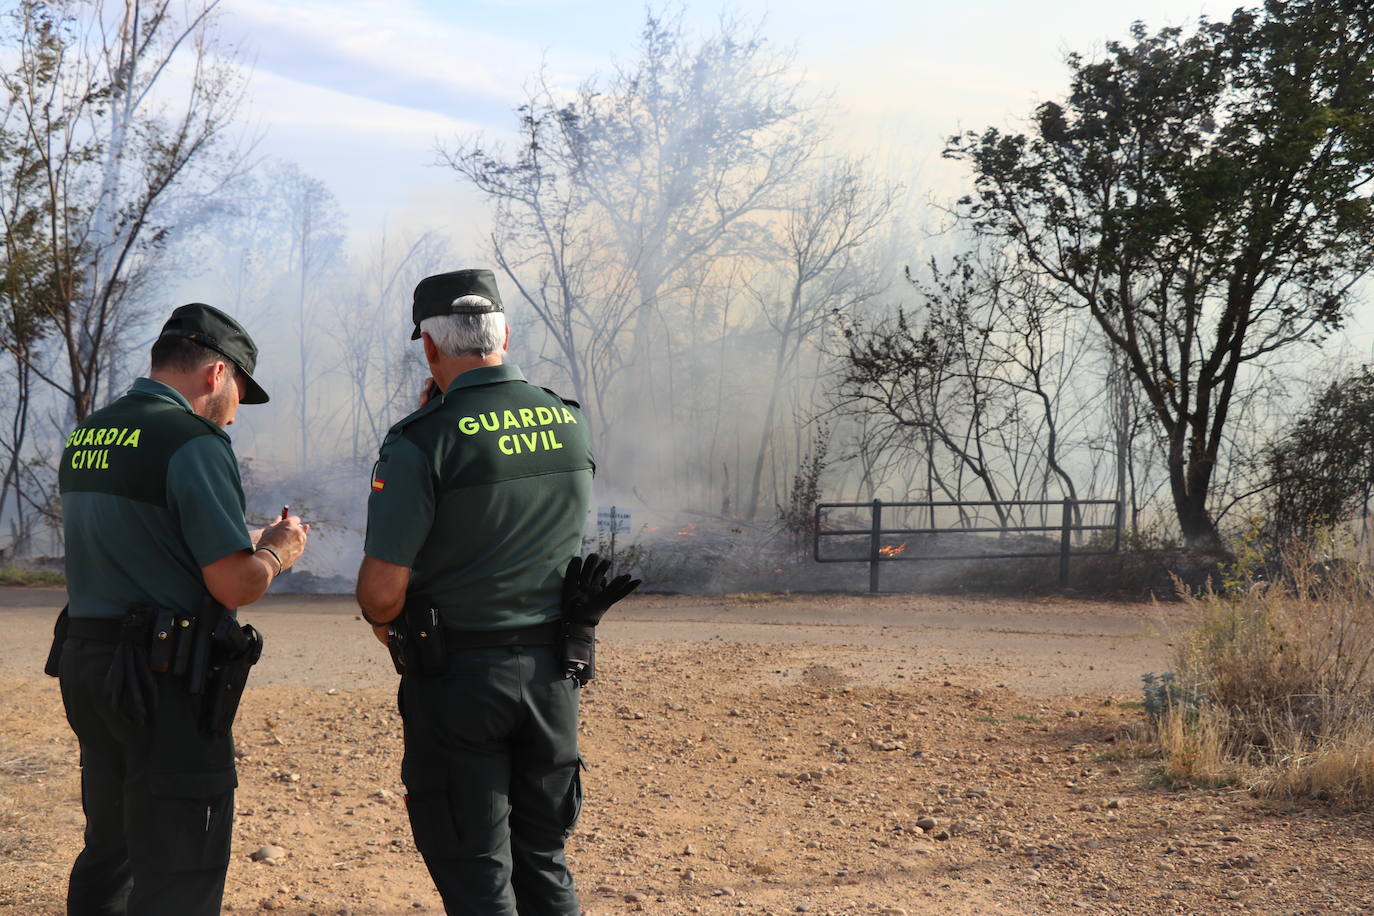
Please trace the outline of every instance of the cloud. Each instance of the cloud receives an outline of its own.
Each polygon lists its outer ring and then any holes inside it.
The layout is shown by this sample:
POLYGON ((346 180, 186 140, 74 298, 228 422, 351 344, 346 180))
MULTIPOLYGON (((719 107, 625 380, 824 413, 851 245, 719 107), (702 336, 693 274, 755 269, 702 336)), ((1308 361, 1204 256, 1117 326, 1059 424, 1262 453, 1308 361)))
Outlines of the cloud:
POLYGON ((533 44, 461 26, 432 15, 408 0, 386 3, 375 0, 304 1, 286 5, 267 0, 238 0, 224 18, 224 33, 245 35, 258 71, 350 96, 407 109, 425 111, 486 126, 507 125, 511 110, 523 100, 523 89, 530 74, 540 65, 542 51, 533 44))
POLYGON ((344 90, 315 84, 259 68, 252 74, 250 84, 250 118, 271 130, 285 129, 295 132, 323 132, 330 135, 356 133, 358 137, 393 146, 419 142, 432 146, 435 138, 466 134, 481 129, 482 125, 475 121, 422 107, 357 96, 344 90))

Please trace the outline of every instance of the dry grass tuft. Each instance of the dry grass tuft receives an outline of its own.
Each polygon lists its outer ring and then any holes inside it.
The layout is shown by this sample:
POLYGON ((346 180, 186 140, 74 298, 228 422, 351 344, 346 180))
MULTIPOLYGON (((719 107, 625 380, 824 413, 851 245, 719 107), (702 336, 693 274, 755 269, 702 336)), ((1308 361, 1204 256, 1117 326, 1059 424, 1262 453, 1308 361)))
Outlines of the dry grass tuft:
POLYGON ((1314 742, 1307 742, 1275 757, 1272 763, 1252 781, 1252 786, 1258 793, 1269 796, 1292 797, 1309 797, 1346 804, 1362 804, 1374 798, 1374 732, 1367 726, 1314 742))
POLYGON ((1158 728, 1158 741, 1165 758, 1161 771, 1162 780, 1168 784, 1183 783, 1207 786, 1231 785, 1238 780, 1240 766, 1226 754, 1224 743, 1227 731, 1225 722, 1217 721, 1225 718, 1225 713, 1214 710, 1193 710, 1172 709, 1161 718, 1158 728))
POLYGON ((1262 795, 1315 798, 1348 803, 1374 802, 1374 579, 1369 570, 1354 566, 1324 567, 1291 561, 1284 582, 1252 582, 1227 594, 1204 593, 1187 598, 1199 621, 1176 655, 1179 698, 1158 720, 1158 740, 1166 757, 1165 778, 1209 785, 1239 783, 1262 795))
MULTIPOLYGON (((25 812, 15 794, 12 778, 0 778, 0 858, 9 859, 13 857, 21 845, 21 827, 25 819, 25 812)), ((0 776, 11 777, 18 774, 23 768, 22 758, 5 754, 6 747, 0 744, 0 776)))
POLYGON ((4 755, 4 749, 0 747, 0 777, 12 777, 25 778, 44 774, 50 771, 51 765, 49 761, 33 756, 18 755, 8 756, 4 755))

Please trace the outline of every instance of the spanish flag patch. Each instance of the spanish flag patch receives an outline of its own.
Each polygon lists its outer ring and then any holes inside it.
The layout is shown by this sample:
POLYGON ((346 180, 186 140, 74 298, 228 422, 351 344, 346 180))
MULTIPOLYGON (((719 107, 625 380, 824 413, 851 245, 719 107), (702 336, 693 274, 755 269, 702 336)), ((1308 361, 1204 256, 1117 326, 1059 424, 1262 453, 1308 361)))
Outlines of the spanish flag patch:
POLYGON ((371 486, 372 490, 377 491, 383 490, 384 486, 384 481, 380 478, 373 478, 371 486))

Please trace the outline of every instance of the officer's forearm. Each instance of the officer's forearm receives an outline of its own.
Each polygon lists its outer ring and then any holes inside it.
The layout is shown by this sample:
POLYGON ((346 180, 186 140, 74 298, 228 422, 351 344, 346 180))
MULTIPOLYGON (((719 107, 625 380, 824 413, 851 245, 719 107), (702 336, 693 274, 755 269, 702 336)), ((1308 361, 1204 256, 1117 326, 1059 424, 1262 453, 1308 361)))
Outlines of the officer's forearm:
POLYGON ((410 569, 371 557, 364 557, 359 571, 355 597, 366 618, 372 623, 386 623, 395 619, 404 607, 406 588, 409 582, 410 569))
POLYGON ((275 563, 265 552, 257 553, 244 550, 230 554, 211 564, 201 568, 207 589, 217 602, 229 608, 237 608, 254 602, 264 595, 276 572, 275 563))

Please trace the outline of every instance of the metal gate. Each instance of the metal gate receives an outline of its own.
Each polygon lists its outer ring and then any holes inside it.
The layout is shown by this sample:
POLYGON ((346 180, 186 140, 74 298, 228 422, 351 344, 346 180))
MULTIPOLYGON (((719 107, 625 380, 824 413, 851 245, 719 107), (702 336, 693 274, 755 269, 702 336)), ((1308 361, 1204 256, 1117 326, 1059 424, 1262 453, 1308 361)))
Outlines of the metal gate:
POLYGON ((1122 507, 1117 500, 1061 500, 884 502, 875 498, 871 503, 821 503, 817 505, 813 555, 817 563, 868 562, 871 594, 879 591, 879 570, 882 563, 900 561, 1045 558, 1059 557, 1059 585, 1068 586, 1070 556, 1106 555, 1120 552, 1122 507), (1051 550, 1032 549, 1021 551, 935 552, 907 551, 907 544, 884 544, 884 538, 928 537, 937 545, 940 535, 997 535, 1000 544, 1010 535, 1043 535, 1054 532, 1058 544, 1051 550), (869 510, 871 523, 865 527, 825 528, 823 519, 828 509, 869 510), (822 556, 822 541, 826 539, 867 537, 866 553, 856 556, 822 556), (883 527, 883 510, 926 510, 932 523, 924 527, 907 526, 887 528, 883 527), (1074 546, 1074 541, 1091 532, 1112 532, 1111 547, 1074 546), (1103 506, 1111 508, 1111 524, 1085 524, 1082 520, 1084 511, 1103 506), (960 525, 936 525, 938 509, 958 509, 960 525), (1016 511, 1025 519, 1039 509, 1042 524, 1012 524, 1008 521, 1016 511), (980 509, 995 508, 998 518, 995 524, 983 524, 980 509), (1048 519, 1055 507, 1060 507, 1060 518, 1052 523, 1048 519))

